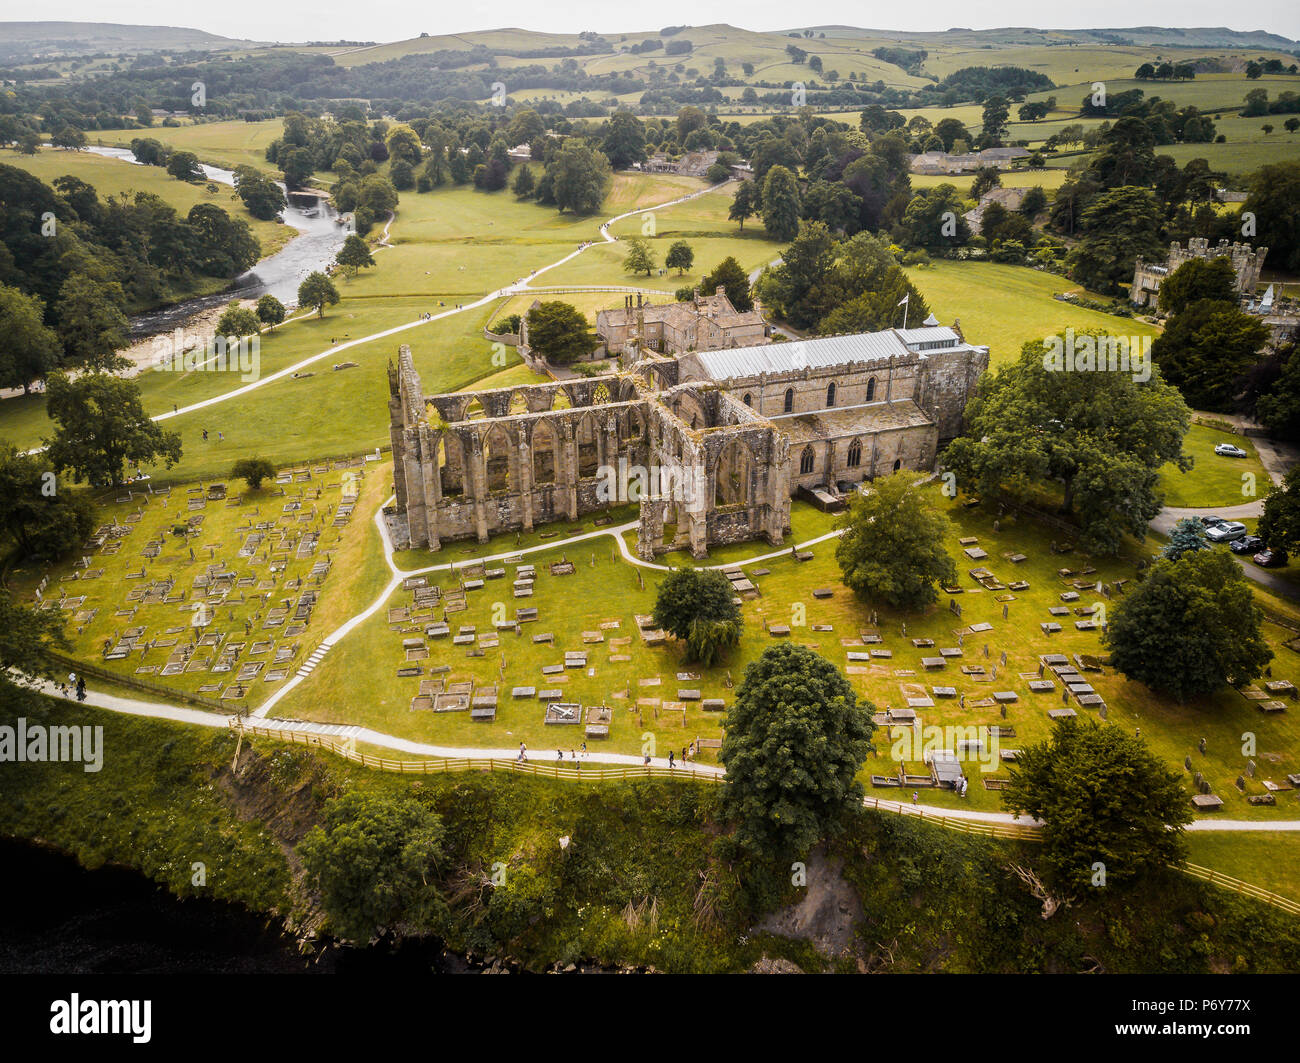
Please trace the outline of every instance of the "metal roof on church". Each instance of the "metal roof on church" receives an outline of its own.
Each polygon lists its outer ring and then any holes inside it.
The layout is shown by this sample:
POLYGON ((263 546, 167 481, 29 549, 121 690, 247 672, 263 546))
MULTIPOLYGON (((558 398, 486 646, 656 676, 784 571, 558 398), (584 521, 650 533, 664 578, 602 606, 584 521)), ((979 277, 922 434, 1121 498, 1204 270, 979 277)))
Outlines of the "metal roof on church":
POLYGON ((957 332, 950 327, 940 326, 828 337, 755 346, 693 352, 692 356, 704 373, 714 380, 800 371, 805 368, 816 369, 858 362, 870 362, 909 354, 909 345, 951 341, 953 350, 966 347, 957 332))

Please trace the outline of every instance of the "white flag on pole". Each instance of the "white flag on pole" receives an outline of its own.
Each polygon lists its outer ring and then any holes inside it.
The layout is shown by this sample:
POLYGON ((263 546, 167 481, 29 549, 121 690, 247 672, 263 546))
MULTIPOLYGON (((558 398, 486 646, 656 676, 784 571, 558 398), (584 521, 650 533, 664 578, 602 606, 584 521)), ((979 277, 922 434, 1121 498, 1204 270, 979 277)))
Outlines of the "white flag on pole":
POLYGON ((897 305, 901 306, 909 303, 910 297, 910 293, 907 294, 897 305))

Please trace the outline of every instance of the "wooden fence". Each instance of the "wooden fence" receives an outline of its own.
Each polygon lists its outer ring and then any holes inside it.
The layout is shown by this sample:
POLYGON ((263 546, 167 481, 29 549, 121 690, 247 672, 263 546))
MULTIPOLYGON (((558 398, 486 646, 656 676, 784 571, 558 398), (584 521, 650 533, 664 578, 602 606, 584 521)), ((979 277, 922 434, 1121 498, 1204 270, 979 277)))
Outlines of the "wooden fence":
POLYGON ((130 689, 160 697, 167 700, 177 700, 204 709, 220 712, 227 715, 240 710, 230 704, 172 687, 142 679, 130 674, 120 673, 84 660, 76 659, 47 648, 46 655, 51 662, 78 674, 130 689))
MULTIPOLYGON (((389 759, 358 751, 353 742, 332 736, 248 725, 242 718, 231 718, 230 727, 235 734, 266 737, 285 742, 323 748, 361 766, 405 774, 434 774, 458 771, 504 772, 551 779, 597 782, 659 778, 688 779, 709 782, 722 782, 722 774, 691 767, 670 768, 657 765, 609 765, 581 768, 574 762, 542 762, 500 758, 430 758, 414 761, 389 759)), ((879 811, 911 816, 922 821, 967 834, 1003 840, 1042 841, 1042 828, 1028 825, 985 822, 947 815, 897 802, 882 803, 878 798, 866 797, 863 806, 879 811)), ((1300 916, 1300 903, 1234 877, 1192 863, 1168 866, 1205 882, 1273 906, 1293 916, 1300 916)))

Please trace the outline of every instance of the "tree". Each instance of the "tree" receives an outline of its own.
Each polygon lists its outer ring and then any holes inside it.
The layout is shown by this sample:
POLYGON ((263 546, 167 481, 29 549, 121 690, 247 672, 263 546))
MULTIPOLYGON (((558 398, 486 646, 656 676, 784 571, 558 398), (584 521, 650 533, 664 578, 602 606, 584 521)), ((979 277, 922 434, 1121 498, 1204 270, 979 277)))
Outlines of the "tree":
POLYGON ((787 643, 770 647, 747 668, 728 715, 727 727, 719 757, 726 770, 721 799, 722 813, 737 822, 739 843, 760 855, 779 858, 805 854, 818 842, 839 832, 842 815, 862 801, 862 788, 855 778, 872 746, 872 705, 859 700, 849 683, 833 664, 806 647, 787 643))
POLYGON ((1288 161, 1263 166, 1250 177, 1250 194, 1242 207, 1242 215, 1249 213, 1257 220, 1257 245, 1269 247, 1268 264, 1274 268, 1300 271, 1300 162, 1288 161))
POLYGON ((261 323, 256 311, 239 306, 238 301, 233 301, 223 314, 216 325, 216 335, 223 337, 233 336, 240 338, 259 334, 261 323))
POLYGON ((276 182, 249 167, 241 167, 236 173, 236 190, 245 207, 253 217, 262 220, 273 220, 287 205, 285 194, 276 182))
POLYGON ((67 364, 92 369, 114 370, 124 368, 129 364, 115 352, 126 345, 129 323, 119 307, 126 301, 119 283, 98 280, 81 271, 69 276, 60 289, 56 320, 67 364))
POLYGON ((338 304, 340 297, 338 291, 330 279, 323 272, 313 271, 300 285, 298 291, 298 304, 303 307, 314 308, 323 319, 325 306, 338 304))
POLYGON ((56 423, 54 438, 45 440, 50 463, 57 472, 70 471, 76 482, 87 481, 94 487, 114 486, 123 480, 127 463, 164 462, 168 469, 182 457, 180 433, 166 432, 145 413, 138 384, 101 372, 88 372, 73 381, 61 372, 50 375, 47 390, 47 415, 56 423))
POLYGON ((55 666, 47 651, 51 649, 67 649, 69 644, 63 629, 65 615, 61 609, 29 609, 14 601, 9 590, 0 583, 0 704, 4 704, 6 713, 20 714, 24 711, 37 710, 41 703, 32 690, 42 680, 54 680, 55 666))
POLYGON ((541 302, 529 310, 526 319, 529 347, 544 358, 557 364, 566 364, 588 357, 600 342, 590 330, 586 317, 571 304, 559 301, 541 302))
POLYGON ((628 250, 623 263, 624 271, 633 274, 644 272, 648 277, 658 265, 653 251, 645 240, 639 237, 631 237, 626 239, 628 250))
POLYGON ((1287 132, 1294 134, 1300 127, 1300 118, 1294 117, 1290 117, 1284 121, 1283 125, 1287 132))
POLYGON ((718 287, 723 287, 729 300, 736 309, 743 312, 751 310, 753 306, 748 275, 735 258, 729 256, 720 262, 713 270, 701 280, 701 291, 708 293, 716 292, 718 287))
POLYGON ((444 828, 440 816, 412 797, 367 793, 354 790, 325 804, 324 823, 314 826, 297 846, 309 887, 318 891, 333 928, 342 937, 362 943, 399 924, 425 926, 440 909, 441 902, 434 884, 437 865, 443 854, 444 828))
POLYGON ((792 172, 784 166, 777 165, 769 171, 764 182, 761 213, 764 226, 770 238, 779 241, 791 241, 798 234, 801 206, 797 180, 792 172))
POLYGON ((677 269, 680 275, 692 267, 694 260, 694 252, 690 245, 684 240, 678 240, 671 244, 665 259, 665 267, 672 269, 677 269))
POLYGON ((268 293, 260 297, 256 305, 256 313, 259 320, 266 324, 273 331, 274 326, 284 321, 286 315, 285 306, 274 296, 268 293))
POLYGON ((1296 466, 1286 476, 1280 488, 1274 487, 1265 500, 1264 509, 1257 526, 1257 533, 1272 548, 1285 550, 1289 553, 1300 553, 1300 466, 1296 466))
POLYGON ((998 95, 989 96, 984 102, 982 113, 982 128, 984 136, 990 140, 998 140, 1005 134, 1010 110, 1008 101, 1005 97, 998 95))
POLYGON ((1116 553, 1126 532, 1142 540, 1148 522, 1161 510, 1158 469, 1171 460, 1186 472, 1192 461, 1182 453, 1182 443, 1190 424, 1190 411, 1176 390, 1165 383, 1155 369, 1144 383, 1134 361, 1125 370, 1109 336, 1081 333, 1072 335, 1073 371, 1064 371, 1064 339, 1055 336, 1053 348, 1039 340, 1025 344, 1019 359, 981 380, 980 393, 966 408, 967 434, 951 442, 944 457, 961 482, 989 498, 1004 493, 1029 498, 1048 480, 1062 485, 1061 512, 1078 518, 1085 547, 1100 553, 1116 553))
POLYGON ((21 387, 28 393, 33 381, 44 377, 57 366, 60 351, 57 334, 44 324, 44 303, 38 296, 26 294, 18 288, 0 284, 0 351, 0 387, 13 388, 21 387))
POLYGON ((952 524, 913 483, 917 474, 902 471, 873 481, 868 494, 853 494, 842 524, 845 530, 836 547, 836 557, 846 584, 863 600, 882 601, 898 609, 919 610, 939 600, 936 586, 955 586, 959 574, 945 547, 952 534, 952 524))
POLYGON ((336 263, 348 270, 351 276, 355 276, 361 268, 375 265, 374 260, 369 248, 364 239, 354 233, 349 235, 336 256, 336 263))
POLYGON ((556 206, 562 212, 567 210, 575 214, 590 214, 596 212, 603 201, 611 179, 610 163, 602 152, 593 150, 575 137, 565 141, 546 166, 546 173, 550 180, 556 206))
POLYGON ((757 182, 752 180, 742 180, 738 185, 729 210, 728 219, 739 222, 739 228, 743 232, 744 221, 758 213, 761 206, 761 197, 760 188, 757 182))
POLYGON ((1207 550, 1188 554, 1175 561, 1162 560, 1156 563, 1137 587, 1112 607, 1103 642, 1110 650, 1112 664, 1126 677, 1179 700, 1212 693, 1227 683, 1239 685, 1259 677, 1273 655, 1260 629, 1263 615, 1255 603, 1251 585, 1230 553, 1207 550))
POLYGON ((419 136, 408 124, 396 124, 389 131, 385 139, 390 159, 406 162, 411 168, 417 165, 423 160, 423 148, 419 136))
POLYGON ((978 202, 991 189, 1002 186, 1000 175, 996 167, 988 166, 981 166, 976 169, 971 186, 971 197, 978 202))
POLYGON ((1193 819, 1183 779, 1152 754, 1143 741, 1114 726, 1091 720, 1065 719, 1058 721, 1049 740, 1024 747, 1009 768, 1010 779, 1003 793, 1004 806, 1018 814, 1032 816, 1044 822, 1040 857, 1061 889, 1083 892, 1093 889, 1098 861, 1104 866, 1106 887, 1122 887, 1186 858, 1183 828, 1193 819))
POLYGON ((654 624, 684 643, 688 659, 698 660, 707 667, 712 667, 724 653, 738 645, 743 619, 729 582, 718 570, 688 569, 673 569, 660 583, 653 612, 654 624))
POLYGON ((512 186, 512 190, 517 197, 521 199, 531 198, 535 190, 535 180, 531 169, 528 165, 524 165, 519 168, 512 186))
POLYGON ((1177 560, 1183 556, 1210 548, 1205 536, 1206 526, 1197 518, 1189 517, 1179 519, 1171 531, 1169 543, 1161 550, 1162 556, 1170 560, 1177 560))
POLYGON ((909 202, 903 216, 902 225, 908 245, 929 250, 947 250, 966 243, 970 236, 970 228, 964 216, 962 196, 954 185, 945 183, 931 189, 923 189, 909 202))
POLYGON ((17 548, 20 557, 55 559, 84 543, 95 525, 94 509, 88 498, 67 488, 49 474, 48 462, 38 455, 22 453, 9 444, 0 441, 0 533, 9 538, 17 548))
POLYGON ((267 459, 256 457, 238 460, 231 469, 230 479, 243 479, 251 490, 259 490, 263 481, 269 479, 273 479, 277 473, 276 466, 267 459))
POLYGON ((66 125, 51 136, 51 143, 53 147, 76 151, 83 149, 87 142, 86 134, 72 125, 66 125))
POLYGON ((1234 303, 1238 300, 1235 288, 1236 275, 1230 261, 1223 257, 1209 259, 1193 258, 1183 263, 1162 281, 1158 294, 1159 308, 1167 314, 1178 315, 1191 303, 1206 299, 1234 303))
POLYGON ((192 152, 180 151, 173 154, 167 159, 166 168, 168 174, 179 180, 189 182, 196 182, 205 180, 205 175, 196 155, 192 152))
POLYGON ((1192 303, 1169 320, 1163 333, 1153 341, 1151 353, 1165 379, 1180 390, 1188 404, 1197 409, 1222 411, 1230 408, 1248 369, 1257 362, 1259 353, 1269 338, 1269 329, 1257 317, 1243 312, 1235 303, 1211 299, 1203 299, 1192 303))
POLYGON ((939 121, 934 128, 934 134, 940 138, 945 152, 952 152, 955 144, 958 140, 968 142, 971 135, 962 122, 954 118, 946 118, 939 121))
POLYGON ((211 203, 194 204, 186 216, 186 221, 194 236, 193 264, 198 271, 214 277, 235 278, 256 263, 261 256, 261 247, 248 225, 243 219, 231 217, 223 208, 211 203))
POLYGON ((1071 277, 1088 288, 1106 294, 1118 294, 1122 284, 1132 281, 1136 259, 1141 256, 1149 260, 1159 259, 1165 252, 1159 234, 1162 213, 1154 195, 1145 188, 1121 187, 1096 194, 1082 212, 1079 224, 1085 235, 1070 256, 1068 262, 1071 277))
POLYGON ((644 125, 629 109, 619 108, 613 112, 605 125, 601 148, 613 169, 626 169, 636 162, 644 161, 646 157, 644 125))
POLYGON ((1019 209, 1021 214, 1027 218, 1032 219, 1048 207, 1048 201, 1042 186, 1033 186, 1026 192, 1019 209))

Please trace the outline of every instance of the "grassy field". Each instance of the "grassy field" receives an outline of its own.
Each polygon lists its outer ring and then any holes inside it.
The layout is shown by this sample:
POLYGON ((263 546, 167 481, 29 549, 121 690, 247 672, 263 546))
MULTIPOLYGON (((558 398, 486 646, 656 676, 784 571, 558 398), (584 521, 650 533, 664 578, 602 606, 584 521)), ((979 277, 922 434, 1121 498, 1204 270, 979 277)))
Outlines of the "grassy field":
POLYGON ((1283 833, 1195 832, 1187 835, 1190 862, 1222 872, 1300 902, 1300 833, 1283 833))
POLYGON ((1184 452, 1194 459, 1194 467, 1185 473, 1170 463, 1161 470, 1159 489, 1164 495, 1166 505, 1179 508, 1226 507, 1244 504, 1264 496, 1272 483, 1249 438, 1194 423, 1184 440, 1184 452), (1246 451, 1249 457, 1243 459, 1219 456, 1214 453, 1214 447, 1221 443, 1231 443, 1246 451))
POLYGON ((926 267, 909 269, 909 277, 925 296, 932 311, 944 324, 959 318, 965 337, 971 342, 990 346, 991 366, 1016 359, 1024 343, 1060 333, 1066 328, 1103 330, 1114 335, 1155 335, 1158 329, 1144 322, 1084 309, 1053 298, 1054 293, 1081 290, 1066 278, 1022 267, 991 263, 939 260, 926 267))
POLYGON ((249 165, 263 172, 279 175, 275 167, 265 158, 265 152, 270 143, 282 135, 284 123, 279 118, 258 122, 226 121, 144 130, 116 131, 102 131, 95 135, 92 142, 127 147, 132 139, 145 136, 154 138, 175 149, 193 151, 203 162, 231 170, 240 165, 249 165))
MULTIPOLYGON (((745 567, 770 570, 755 577, 762 597, 744 604, 745 634, 740 649, 716 669, 685 664, 676 645, 648 646, 638 636, 633 614, 650 612, 660 574, 638 571, 619 560, 606 539, 524 556, 538 571, 534 597, 512 600, 507 577, 467 593, 467 610, 446 616, 454 633, 462 624, 483 633, 521 604, 538 607, 539 619, 471 657, 444 641, 429 640, 430 663, 451 664, 446 680, 499 685, 499 712, 493 724, 473 724, 465 714, 411 711, 421 678, 396 676, 404 661, 402 642, 429 620, 394 618, 381 611, 336 647, 307 682, 292 692, 276 712, 331 722, 358 723, 421 741, 509 748, 523 740, 537 757, 580 745, 581 728, 546 725, 537 700, 510 698, 511 686, 560 687, 569 701, 613 706, 614 721, 608 748, 635 754, 652 734, 660 757, 698 737, 716 737, 724 720, 688 701, 684 713, 663 708, 686 687, 729 702, 745 665, 774 640, 764 633, 764 622, 791 624, 794 640, 809 645, 848 671, 850 682, 879 708, 900 705, 932 684, 956 686, 966 700, 940 698, 920 712, 926 725, 983 727, 997 722, 1017 728, 1004 747, 1042 739, 1051 729, 1046 710, 1060 705, 1060 693, 1030 694, 1040 652, 1098 653, 1098 633, 1074 630, 1071 617, 1059 620, 1067 630, 1047 637, 1037 629, 1071 584, 1057 569, 1090 570, 1086 581, 1131 578, 1143 547, 1118 560, 1101 560, 1051 552, 1049 530, 1003 516, 995 533, 993 513, 941 501, 956 525, 950 550, 960 569, 971 567, 955 537, 974 536, 990 557, 980 562, 1006 581, 1025 580, 1028 589, 994 595, 963 574, 960 619, 947 609, 949 599, 920 615, 881 610, 873 627, 870 605, 857 601, 840 585, 832 542, 815 546, 813 560, 800 564, 786 554, 745 567), (928 674, 919 659, 936 651, 912 646, 913 638, 932 638, 937 646, 958 645, 964 632, 964 658, 928 674), (855 664, 846 654, 866 652, 858 636, 878 631, 889 656, 855 664), (545 676, 541 670, 577 648, 589 651, 588 667, 545 676), (1017 692, 1004 718, 990 698, 996 689, 1017 692), (563 557, 577 565, 573 575, 550 575, 548 564, 563 557), (987 675, 963 675, 956 664, 983 665, 987 675), (831 600, 813 600, 812 589, 834 588, 831 600), (368 678, 364 695, 357 694, 355 677, 363 670, 368 678), (554 643, 533 643, 536 633, 553 634, 554 643), (987 634, 969 631, 979 621, 993 625, 987 634), (1018 551, 1028 559, 1016 565, 1005 559, 1018 551)), ((1173 766, 1190 754, 1234 817, 1264 819, 1294 816, 1295 795, 1284 791, 1274 809, 1248 805, 1231 783, 1244 769, 1239 736, 1246 729, 1258 735, 1260 775, 1247 783, 1247 793, 1263 793, 1263 779, 1281 780, 1299 761, 1297 714, 1261 715, 1250 701, 1232 689, 1180 706, 1106 670, 1088 675, 1109 706, 1108 721, 1123 727, 1138 727, 1155 752, 1173 766), (1204 758, 1195 749, 1201 736, 1209 743, 1204 758)), ((542 545, 542 535, 592 530, 591 520, 540 530, 527 537, 503 536, 486 545, 455 543, 437 554, 411 550, 396 559, 406 569, 542 545)), ((913 772, 923 770, 894 734, 880 733, 863 774, 892 774, 902 758, 913 772)), ((990 773, 969 765, 973 785, 965 801, 945 792, 926 791, 926 802, 996 809, 999 795, 980 784, 984 776, 1003 777, 1000 763, 990 773)), ((1280 643, 1290 632, 1267 625, 1275 678, 1300 676, 1300 659, 1280 643)), ((825 532, 829 518, 797 502, 793 508, 794 542, 825 532)), ((713 552, 709 563, 735 563, 772 552, 760 542, 713 552)), ((390 608, 412 606, 411 592, 399 590, 385 604, 390 608)), ((1079 604, 1107 606, 1108 598, 1085 588, 1079 604)), ((427 579, 448 589, 461 578, 435 572, 427 579)), ((878 795, 898 798, 900 791, 883 789, 878 795)))

